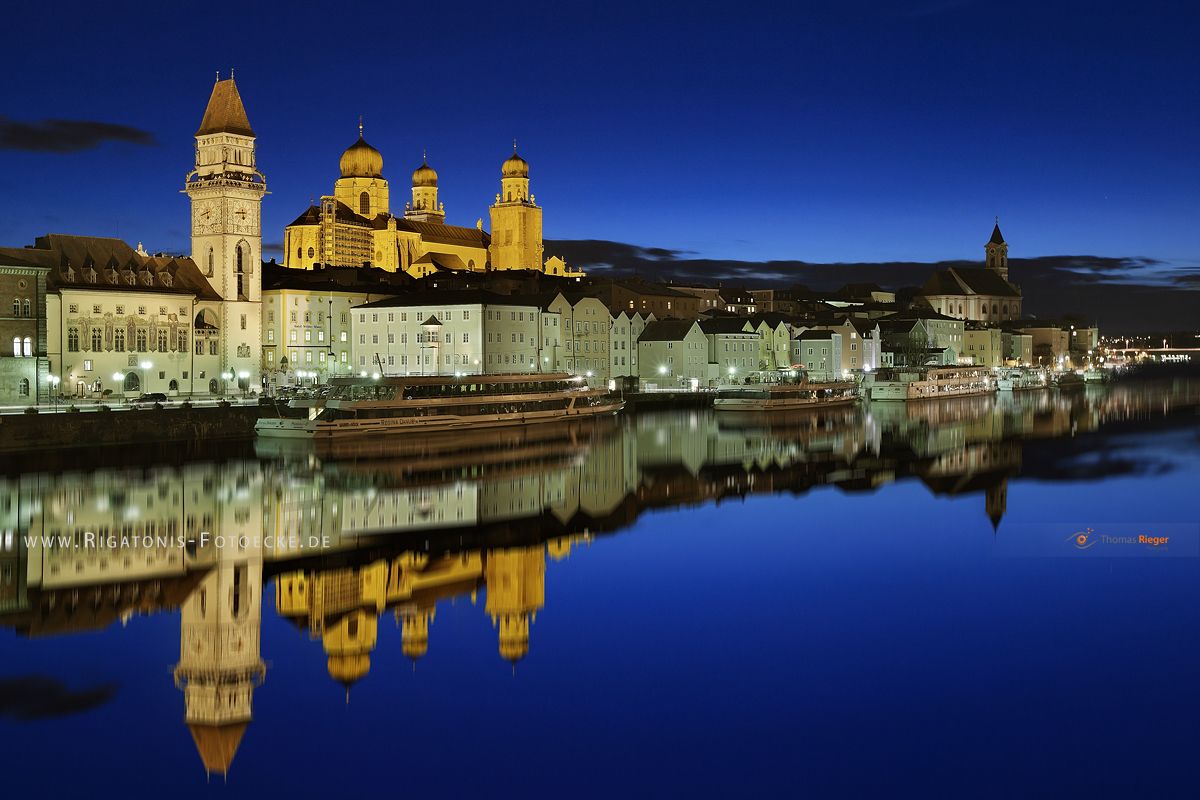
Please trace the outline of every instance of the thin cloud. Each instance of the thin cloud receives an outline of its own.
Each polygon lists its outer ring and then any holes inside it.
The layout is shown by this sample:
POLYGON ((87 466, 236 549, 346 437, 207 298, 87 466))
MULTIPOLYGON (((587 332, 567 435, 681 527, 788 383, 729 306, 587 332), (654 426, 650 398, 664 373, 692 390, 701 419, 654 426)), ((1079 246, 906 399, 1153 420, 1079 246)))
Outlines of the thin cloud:
POLYGON ((97 121, 49 119, 28 123, 0 117, 0 149, 53 153, 71 153, 92 149, 107 141, 125 142, 142 146, 153 146, 158 143, 152 133, 132 126, 97 121))

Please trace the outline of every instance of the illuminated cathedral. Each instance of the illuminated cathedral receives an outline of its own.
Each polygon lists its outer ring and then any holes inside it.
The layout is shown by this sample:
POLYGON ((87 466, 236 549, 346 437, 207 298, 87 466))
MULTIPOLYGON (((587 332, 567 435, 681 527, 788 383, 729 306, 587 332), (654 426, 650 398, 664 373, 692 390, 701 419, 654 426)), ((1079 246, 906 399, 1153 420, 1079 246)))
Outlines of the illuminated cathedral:
POLYGON ((446 210, 438 195, 438 175, 425 158, 412 174, 411 199, 406 201, 402 213, 393 213, 388 180, 383 175, 383 155, 364 139, 361 121, 358 139, 342 153, 339 164, 340 176, 334 183, 333 193, 322 197, 284 229, 284 267, 310 270, 319 265, 378 268, 391 272, 403 271, 416 279, 440 273, 527 270, 562 276, 581 276, 582 272, 569 270, 561 258, 545 259, 542 235, 542 211, 530 190, 529 163, 515 151, 501 166, 501 188, 489 210, 491 232, 485 231, 480 217, 473 228, 446 224, 446 210))

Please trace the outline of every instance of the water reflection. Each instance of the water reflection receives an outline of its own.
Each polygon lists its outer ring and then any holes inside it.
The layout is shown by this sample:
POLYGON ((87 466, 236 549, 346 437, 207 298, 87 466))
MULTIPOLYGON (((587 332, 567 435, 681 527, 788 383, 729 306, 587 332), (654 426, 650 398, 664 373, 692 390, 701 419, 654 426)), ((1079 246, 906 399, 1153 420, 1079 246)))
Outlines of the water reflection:
POLYGON ((416 662, 435 646, 438 604, 460 599, 475 605, 482 589, 500 660, 515 664, 530 652, 537 615, 546 602, 546 563, 630 525, 647 511, 767 493, 802 493, 823 484, 861 493, 904 478, 917 478, 936 494, 979 496, 981 510, 998 529, 1006 510, 1008 479, 1023 472, 1023 454, 1035 439, 1055 439, 1194 410, 1200 401, 1200 386, 1178 383, 1098 388, 1071 396, 1044 392, 801 413, 731 427, 710 413, 678 413, 489 433, 464 440, 448 435, 375 441, 351 450, 262 452, 262 458, 148 468, 24 474, 0 480, 0 623, 32 638, 100 629, 135 615, 180 610, 179 657, 172 674, 183 696, 185 720, 206 771, 225 774, 253 717, 253 693, 270 677, 260 646, 265 586, 273 588, 274 612, 323 649, 330 679, 350 688, 369 674, 384 615, 400 630, 402 654, 416 662))

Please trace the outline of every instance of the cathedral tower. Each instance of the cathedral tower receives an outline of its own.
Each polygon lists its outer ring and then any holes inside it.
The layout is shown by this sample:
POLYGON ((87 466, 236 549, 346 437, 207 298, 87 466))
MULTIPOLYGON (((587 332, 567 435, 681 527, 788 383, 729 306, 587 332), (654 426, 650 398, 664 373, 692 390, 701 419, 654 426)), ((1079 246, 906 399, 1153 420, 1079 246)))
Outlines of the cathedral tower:
POLYGON ((186 177, 184 191, 190 196, 192 211, 192 258, 221 298, 219 314, 222 371, 241 380, 244 388, 256 384, 261 368, 261 201, 266 192, 265 178, 256 168, 255 139, 233 76, 216 82, 195 139, 195 168, 186 177))
POLYGON ((1008 246, 1003 237, 999 228, 997 218, 990 240, 985 246, 985 264, 986 268, 996 271, 1003 279, 1008 280, 1008 246))
POLYGON ((491 243, 489 249, 491 268, 499 270, 519 269, 528 270, 543 270, 542 209, 536 205, 529 189, 529 164, 517 154, 514 142, 514 154, 502 164, 501 190, 490 209, 491 229, 491 243))
POLYGON ((389 213, 389 189, 387 180, 382 175, 383 159, 381 153, 363 139, 363 126, 360 119, 358 139, 342 153, 339 164, 340 178, 334 183, 334 199, 362 217, 373 219, 379 215, 389 213))
POLYGON ((427 159, 423 158, 422 164, 412 173, 412 201, 405 213, 406 218, 421 221, 444 223, 445 215, 444 206, 438 202, 438 176, 435 170, 428 165, 427 159))

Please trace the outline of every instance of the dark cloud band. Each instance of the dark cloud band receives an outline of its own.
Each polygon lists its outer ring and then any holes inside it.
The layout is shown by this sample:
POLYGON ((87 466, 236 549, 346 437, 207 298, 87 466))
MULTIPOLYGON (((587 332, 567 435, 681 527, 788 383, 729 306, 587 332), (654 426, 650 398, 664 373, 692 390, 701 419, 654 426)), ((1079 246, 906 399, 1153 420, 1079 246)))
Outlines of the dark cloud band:
POLYGON ((0 116, 0 149, 55 153, 69 153, 91 149, 107 141, 123 142, 145 146, 152 146, 158 143, 152 133, 141 129, 125 125, 95 121, 50 119, 32 123, 20 122, 0 116))

